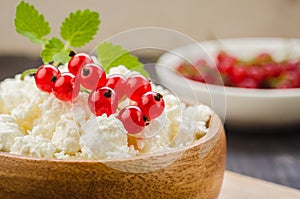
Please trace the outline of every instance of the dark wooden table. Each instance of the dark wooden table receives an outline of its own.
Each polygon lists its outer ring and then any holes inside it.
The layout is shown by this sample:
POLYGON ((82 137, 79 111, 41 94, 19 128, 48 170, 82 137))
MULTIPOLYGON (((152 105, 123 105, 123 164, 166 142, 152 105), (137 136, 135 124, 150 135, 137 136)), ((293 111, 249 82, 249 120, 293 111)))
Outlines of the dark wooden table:
MULTIPOLYGON (((258 178, 273 182, 298 189, 300 189, 300 126, 293 126, 278 128, 269 128, 267 133, 259 128, 248 131, 244 129, 238 129, 225 125, 227 136, 227 164, 226 169, 232 171, 258 178)), ((41 62, 39 58, 32 58, 17 56, 0 56, 0 66, 1 70, 0 77, 0 81, 7 77, 13 77, 15 73, 19 73, 25 69, 39 66, 41 62)), ((143 58, 144 63, 148 63, 146 69, 155 77, 155 72, 153 66, 155 59, 143 58)))

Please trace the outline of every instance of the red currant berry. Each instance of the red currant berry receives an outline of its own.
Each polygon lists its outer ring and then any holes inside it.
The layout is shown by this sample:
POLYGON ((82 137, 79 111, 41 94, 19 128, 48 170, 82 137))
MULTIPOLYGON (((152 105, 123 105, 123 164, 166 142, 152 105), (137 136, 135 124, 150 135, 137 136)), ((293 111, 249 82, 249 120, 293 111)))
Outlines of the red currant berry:
POLYGON ((139 99, 138 104, 137 104, 146 116, 151 120, 156 118, 160 116, 162 113, 164 109, 165 105, 163 98, 163 97, 160 93, 156 93, 156 92, 151 91, 146 93, 139 99))
POLYGON ((245 66, 235 66, 232 71, 232 73, 229 77, 232 83, 235 84, 239 83, 240 82, 245 78, 247 74, 247 70, 245 66))
POLYGON ((126 92, 126 78, 124 76, 117 74, 113 74, 115 75, 110 75, 107 79, 107 81, 106 86, 111 88, 114 89, 117 94, 118 98, 118 101, 121 101, 123 98, 126 92))
POLYGON ((66 72, 67 73, 62 73, 58 78, 54 85, 53 90, 53 92, 56 97, 57 98, 63 101, 70 101, 78 96, 79 92, 80 92, 80 88, 79 84, 76 84, 75 77, 73 74, 66 72))
POLYGON ((265 64, 263 67, 265 78, 269 78, 276 77, 280 75, 282 71, 281 67, 278 64, 274 63, 268 63, 270 64, 265 64))
POLYGON ((218 62, 217 67, 221 74, 225 74, 227 75, 231 74, 231 73, 236 62, 236 58, 231 56, 226 56, 222 61, 218 62))
POLYGON ((134 101, 138 101, 143 94, 149 91, 151 91, 152 88, 149 80, 144 77, 145 76, 140 75, 136 74, 138 75, 133 75, 128 78, 126 84, 126 93, 129 99, 134 101))
POLYGON ((108 87, 103 87, 92 91, 89 96, 88 100, 88 104, 91 112, 95 114, 96 116, 100 116, 104 114, 105 114, 108 116, 116 112, 118 105, 117 95, 114 90, 108 87))
POLYGON ((52 65, 47 64, 39 67, 35 75, 35 80, 37 87, 41 90, 45 92, 51 93, 53 91, 53 87, 57 79, 57 78, 60 74, 60 70, 52 65))
POLYGON ((242 81, 237 84, 237 87, 248 88, 257 88, 259 87, 259 83, 254 79, 246 77, 246 78, 242 80, 242 81))
POLYGON ((248 70, 247 75, 248 77, 253 79, 260 83, 264 78, 265 75, 264 70, 262 67, 256 66, 251 66, 247 68, 248 70))
POLYGON ((126 106, 126 107, 122 109, 119 113, 118 118, 123 124, 125 128, 129 134, 136 134, 140 132, 144 129, 145 126, 149 124, 149 120, 148 119, 143 113, 139 107, 135 106, 126 106))
POLYGON ((224 51, 220 51, 217 55, 217 60, 218 62, 222 62, 227 56, 227 55, 224 51))
POLYGON ((86 64, 90 63, 94 63, 93 62, 92 58, 88 55, 84 53, 79 53, 72 56, 72 57, 68 63, 68 68, 69 72, 75 75, 77 75, 78 72, 81 68, 83 66, 86 64))
POLYGON ((87 64, 82 67, 79 74, 79 80, 81 85, 85 88, 91 90, 105 86, 107 80, 106 78, 106 74, 103 68, 100 66, 96 64, 92 63, 88 64, 87 64))

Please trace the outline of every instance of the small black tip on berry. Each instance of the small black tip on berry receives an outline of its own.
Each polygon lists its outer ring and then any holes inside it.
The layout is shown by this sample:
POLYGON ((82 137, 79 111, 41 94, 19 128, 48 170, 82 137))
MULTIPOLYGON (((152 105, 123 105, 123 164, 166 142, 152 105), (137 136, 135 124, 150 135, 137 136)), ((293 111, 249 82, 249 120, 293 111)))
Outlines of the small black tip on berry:
POLYGON ((76 55, 77 54, 73 51, 70 51, 69 56, 72 57, 76 55))
POLYGON ((56 82, 57 78, 57 77, 53 75, 50 81, 51 82, 56 82))
POLYGON ((83 76, 85 76, 85 77, 89 75, 90 74, 90 70, 89 69, 84 67, 83 70, 83 76))
POLYGON ((156 101, 160 101, 161 97, 162 99, 163 97, 164 96, 159 93, 157 93, 154 97, 154 98, 156 101))
POLYGON ((145 115, 143 115, 143 121, 145 122, 145 126, 148 126, 150 123, 150 119, 145 115))
POLYGON ((108 90, 104 92, 104 96, 107 98, 110 98, 112 94, 112 91, 110 90, 108 90))

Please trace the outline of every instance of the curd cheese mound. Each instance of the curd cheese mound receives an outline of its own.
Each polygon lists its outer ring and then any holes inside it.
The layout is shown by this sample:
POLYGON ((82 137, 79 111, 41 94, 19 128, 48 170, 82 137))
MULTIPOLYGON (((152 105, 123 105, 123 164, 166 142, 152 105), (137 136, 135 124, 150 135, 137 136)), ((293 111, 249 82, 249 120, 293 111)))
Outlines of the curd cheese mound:
POLYGON ((24 136, 24 133, 20 130, 18 125, 13 117, 9 115, 5 114, 0 114, 0 151, 5 151, 5 152, 9 151, 12 144, 13 144, 14 138, 20 136, 24 136))
POLYGON ((2 113, 12 114, 10 113, 14 110, 12 109, 18 109, 19 104, 20 105, 25 105, 29 106, 32 104, 37 104, 42 101, 45 97, 46 94, 48 97, 48 93, 44 93, 39 90, 38 89, 35 84, 34 78, 30 77, 26 77, 24 81, 20 80, 20 75, 17 75, 14 79, 10 78, 3 81, 0 85, 0 91, 1 89, 0 95, 2 99, 5 106, 2 107, 2 113))
POLYGON ((10 153, 15 154, 24 155, 32 157, 45 158, 53 158, 56 150, 56 147, 52 144, 50 140, 41 136, 35 136, 27 135, 23 137, 16 137, 13 144, 10 149, 10 153))
MULTIPOLYGON (((79 96, 71 102, 64 102, 59 100, 52 94, 42 92, 37 88, 33 77, 26 77, 24 81, 20 80, 20 74, 14 78, 8 79, 0 83, 0 151, 40 158, 77 159, 101 159, 124 158, 146 153, 153 153, 178 147, 185 146, 200 138, 208 132, 207 122, 209 121, 212 113, 209 107, 203 105, 191 106, 188 107, 169 91, 161 86, 156 85, 152 83, 152 90, 163 95, 165 103, 165 110, 161 116, 151 121, 149 125, 141 132, 133 136, 127 133, 121 121, 117 118, 117 114, 113 114, 108 117, 105 114, 97 117, 90 112, 88 105, 88 94, 84 92, 80 92, 79 96)), ((139 73, 129 70, 124 66, 119 66, 110 69, 108 76, 112 74, 120 74, 126 77, 139 73)), ((128 105, 130 101, 127 99, 119 104, 119 110, 128 105)))
POLYGON ((134 154, 130 154, 130 149, 127 145, 127 136, 126 131, 123 126, 120 120, 116 119, 114 115, 107 117, 105 114, 95 118, 88 121, 82 126, 82 130, 81 143, 83 147, 82 149, 84 154, 89 158, 101 159, 117 157, 129 157, 134 154))
POLYGON ((67 118, 61 118, 61 120, 56 124, 56 128, 53 134, 52 141, 53 144, 60 150, 67 154, 74 154, 79 151, 81 147, 79 143, 80 135, 79 129, 77 125, 74 121, 67 118))
POLYGON ((183 110, 183 112, 178 132, 172 144, 173 147, 181 147, 181 146, 189 144, 195 140, 199 139, 200 138, 208 132, 207 123, 210 117, 211 113, 211 109, 210 109, 206 106, 202 105, 198 105, 196 106, 190 106, 183 110))

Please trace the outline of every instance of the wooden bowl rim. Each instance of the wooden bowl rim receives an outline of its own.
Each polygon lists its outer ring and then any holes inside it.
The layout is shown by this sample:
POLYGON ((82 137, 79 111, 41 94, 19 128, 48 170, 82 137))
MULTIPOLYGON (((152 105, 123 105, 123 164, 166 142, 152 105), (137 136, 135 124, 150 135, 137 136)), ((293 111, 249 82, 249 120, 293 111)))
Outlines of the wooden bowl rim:
POLYGON ((157 157, 168 155, 174 153, 181 153, 183 152, 191 149, 207 142, 217 135, 220 130, 220 128, 223 128, 223 124, 218 115, 214 112, 213 111, 210 119, 209 122, 209 129, 206 135, 199 139, 200 140, 193 141, 190 145, 171 149, 170 150, 166 150, 162 152, 150 153, 145 154, 132 157, 121 158, 109 159, 96 160, 92 159, 93 160, 87 159, 66 159, 48 158, 44 158, 28 157, 30 156, 12 154, 5 152, 0 152, 0 158, 6 158, 23 160, 30 161, 48 162, 67 163, 103 163, 101 164, 111 163, 132 161, 145 159, 157 157))

